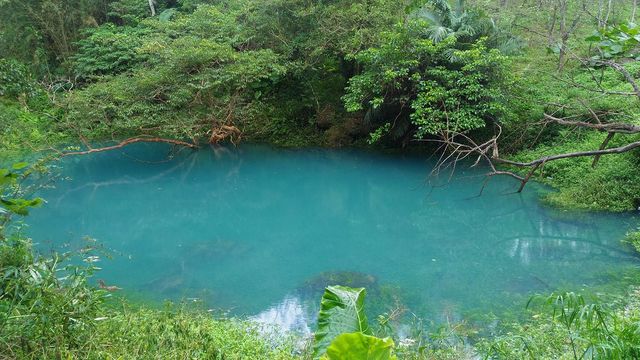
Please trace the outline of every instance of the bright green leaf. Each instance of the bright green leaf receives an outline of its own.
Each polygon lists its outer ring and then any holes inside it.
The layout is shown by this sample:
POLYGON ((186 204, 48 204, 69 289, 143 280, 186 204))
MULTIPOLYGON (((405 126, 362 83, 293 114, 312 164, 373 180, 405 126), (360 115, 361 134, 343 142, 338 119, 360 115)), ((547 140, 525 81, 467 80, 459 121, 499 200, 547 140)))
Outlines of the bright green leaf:
POLYGON ((326 354, 321 358, 329 360, 394 360, 398 358, 393 354, 394 344, 393 340, 389 338, 383 339, 357 332, 353 333, 346 333, 338 336, 327 349, 326 354))
POLYGON ((334 339, 341 334, 345 333, 358 332, 367 334, 370 332, 364 310, 364 300, 366 292, 364 288, 352 288, 340 286, 329 286, 326 289, 321 301, 320 310, 318 317, 318 329, 315 335, 314 357, 318 358, 324 353, 334 339))

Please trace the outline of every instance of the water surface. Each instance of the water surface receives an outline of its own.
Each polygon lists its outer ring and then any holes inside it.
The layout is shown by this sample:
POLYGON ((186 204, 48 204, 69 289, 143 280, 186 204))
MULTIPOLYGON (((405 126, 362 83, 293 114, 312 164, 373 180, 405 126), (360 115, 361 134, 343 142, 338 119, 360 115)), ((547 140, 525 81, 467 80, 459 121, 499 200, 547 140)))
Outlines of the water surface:
POLYGON ((165 145, 137 144, 120 151, 66 158, 61 165, 67 179, 42 195, 49 204, 32 212, 30 234, 42 247, 79 244, 85 235, 96 239, 114 252, 114 259, 101 261, 99 277, 111 284, 158 299, 201 298, 209 306, 307 331, 307 323, 312 322, 323 286, 335 283, 368 287, 368 302, 377 312, 394 305, 406 307, 418 315, 436 321, 459 319, 475 311, 523 308, 530 293, 597 288, 640 264, 634 254, 619 243, 625 232, 639 224, 634 216, 562 212, 548 209, 537 200, 542 188, 532 183, 523 194, 513 194, 518 185, 511 178, 493 178, 480 196, 482 170, 460 169, 450 183, 445 177, 432 187, 426 179, 433 163, 424 156, 386 154, 353 150, 282 149, 253 145, 171 153, 165 145))

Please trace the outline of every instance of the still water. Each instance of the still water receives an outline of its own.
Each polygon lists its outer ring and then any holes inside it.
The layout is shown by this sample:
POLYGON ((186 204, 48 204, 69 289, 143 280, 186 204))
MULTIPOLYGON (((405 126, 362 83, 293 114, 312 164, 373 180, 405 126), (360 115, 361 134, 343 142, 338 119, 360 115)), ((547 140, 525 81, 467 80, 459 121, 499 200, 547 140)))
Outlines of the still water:
POLYGON ((256 145, 171 153, 165 145, 137 144, 123 150, 68 158, 59 165, 65 178, 41 195, 49 202, 29 218, 29 233, 43 249, 80 245, 85 237, 95 238, 113 254, 113 259, 102 259, 97 277, 131 292, 155 299, 199 298, 210 307, 303 331, 313 322, 323 287, 336 283, 367 287, 370 310, 379 313, 397 305, 432 321, 458 320, 471 314, 523 309, 530 294, 564 290, 598 289, 640 266, 639 259, 619 242, 626 232, 640 223, 633 215, 586 214, 552 210, 542 205, 537 198, 545 189, 532 183, 523 194, 513 194, 518 185, 510 178, 493 178, 480 196, 482 170, 459 169, 453 179, 427 180, 433 162, 424 156, 376 153, 356 150, 280 149, 256 145))

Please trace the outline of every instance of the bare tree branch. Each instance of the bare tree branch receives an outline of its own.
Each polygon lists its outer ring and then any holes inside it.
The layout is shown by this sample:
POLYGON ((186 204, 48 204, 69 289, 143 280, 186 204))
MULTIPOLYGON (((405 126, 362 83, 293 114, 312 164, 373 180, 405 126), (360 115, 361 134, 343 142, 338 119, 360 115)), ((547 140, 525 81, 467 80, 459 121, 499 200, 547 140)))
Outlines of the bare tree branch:
POLYGON ((589 157, 593 156, 624 153, 640 147, 640 141, 636 141, 619 147, 601 150, 596 150, 576 152, 552 155, 527 162, 520 162, 503 159, 492 159, 493 161, 518 167, 530 167, 552 161, 556 160, 579 157, 589 157))
POLYGON ((137 137, 133 138, 130 138, 122 141, 116 145, 98 148, 90 148, 84 151, 64 152, 60 153, 60 157, 63 157, 75 155, 85 155, 93 153, 102 152, 122 148, 128 145, 135 143, 143 142, 162 143, 166 143, 174 145, 182 146, 194 149, 199 148, 195 144, 177 140, 155 137, 137 137))
POLYGON ((581 121, 572 121, 556 117, 552 115, 544 113, 544 116, 546 120, 557 123, 561 125, 573 126, 589 128, 594 129, 600 131, 604 131, 612 133, 618 133, 631 134, 640 133, 640 126, 631 124, 623 123, 592 123, 581 121))
POLYGON ((622 74, 625 79, 633 88, 636 96, 640 99, 640 88, 631 74, 627 71, 625 67, 613 61, 607 60, 609 61, 602 61, 601 63, 614 69, 622 74))
POLYGON ((540 168, 549 162, 563 159, 583 157, 595 157, 592 166, 596 165, 600 157, 604 155, 625 153, 640 147, 640 141, 632 142, 622 146, 606 149, 609 142, 615 133, 640 133, 640 127, 628 124, 602 123, 598 124, 576 121, 570 121, 554 117, 549 115, 549 120, 564 125, 585 127, 608 132, 607 137, 598 150, 571 152, 546 156, 526 162, 522 162, 499 158, 498 144, 502 131, 499 125, 497 134, 486 142, 479 144, 464 133, 447 130, 443 131, 437 139, 416 140, 441 143, 441 147, 444 151, 431 172, 431 176, 437 176, 443 171, 449 169, 454 172, 457 163, 471 157, 477 157, 471 168, 482 162, 489 167, 490 171, 484 175, 490 177, 498 175, 509 176, 521 182, 517 192, 522 192, 527 184, 540 168), (524 177, 515 172, 496 168, 497 164, 529 169, 524 177))

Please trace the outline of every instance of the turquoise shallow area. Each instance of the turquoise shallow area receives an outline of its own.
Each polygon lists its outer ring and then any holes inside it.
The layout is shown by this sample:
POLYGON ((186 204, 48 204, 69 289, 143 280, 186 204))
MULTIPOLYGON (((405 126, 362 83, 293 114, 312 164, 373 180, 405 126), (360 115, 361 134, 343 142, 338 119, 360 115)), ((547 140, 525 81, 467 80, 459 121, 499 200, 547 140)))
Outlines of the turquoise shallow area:
POLYGON ((367 286, 370 303, 388 304, 400 303, 420 316, 437 321, 460 317, 469 312, 523 307, 530 293, 566 289, 598 288, 616 276, 637 268, 639 259, 619 242, 626 232, 640 222, 632 215, 593 214, 553 211, 540 204, 537 197, 544 189, 532 183, 523 194, 512 193, 518 186, 511 178, 494 177, 480 196, 482 170, 459 169, 450 183, 446 177, 432 187, 426 179, 433 162, 425 157, 349 150, 305 149, 281 149, 249 144, 236 148, 208 148, 195 152, 185 150, 173 155, 165 145, 136 144, 124 150, 67 158, 60 164, 67 179, 41 194, 49 203, 33 212, 28 232, 42 248, 79 245, 85 235, 96 239, 115 254, 113 260, 102 259, 100 277, 127 290, 158 299, 202 298, 209 306, 303 330, 313 318, 322 288, 332 282, 367 286))

